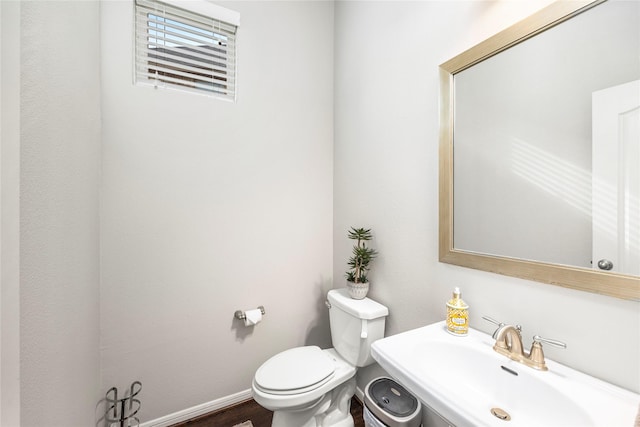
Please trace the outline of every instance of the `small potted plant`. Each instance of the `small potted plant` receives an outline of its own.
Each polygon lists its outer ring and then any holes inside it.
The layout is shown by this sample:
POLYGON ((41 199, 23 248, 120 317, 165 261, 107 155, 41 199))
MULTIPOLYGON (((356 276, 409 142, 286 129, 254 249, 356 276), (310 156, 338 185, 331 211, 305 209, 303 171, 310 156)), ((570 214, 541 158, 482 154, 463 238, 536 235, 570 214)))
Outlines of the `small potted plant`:
POLYGON ((366 297, 369 289, 369 282, 367 274, 370 268, 369 264, 377 255, 377 251, 371 248, 366 246, 365 242, 372 239, 371 229, 357 228, 352 227, 348 232, 348 238, 356 241, 352 254, 348 262, 350 269, 346 274, 348 291, 351 297, 355 299, 362 299, 366 297))

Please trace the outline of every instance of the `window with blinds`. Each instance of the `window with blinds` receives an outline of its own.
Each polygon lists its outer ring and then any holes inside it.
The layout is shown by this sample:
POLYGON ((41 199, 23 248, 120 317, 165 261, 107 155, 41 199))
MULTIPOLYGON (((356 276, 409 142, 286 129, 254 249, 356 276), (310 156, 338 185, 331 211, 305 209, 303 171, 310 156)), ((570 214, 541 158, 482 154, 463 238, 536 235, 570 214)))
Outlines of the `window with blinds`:
POLYGON ((182 2, 193 8, 193 4, 200 5, 195 11, 176 6, 178 1, 159 2, 152 0, 136 0, 135 36, 135 83, 204 93, 235 101, 236 87, 236 34, 238 25, 216 18, 216 12, 227 12, 232 21, 239 21, 232 12, 207 2, 182 2))

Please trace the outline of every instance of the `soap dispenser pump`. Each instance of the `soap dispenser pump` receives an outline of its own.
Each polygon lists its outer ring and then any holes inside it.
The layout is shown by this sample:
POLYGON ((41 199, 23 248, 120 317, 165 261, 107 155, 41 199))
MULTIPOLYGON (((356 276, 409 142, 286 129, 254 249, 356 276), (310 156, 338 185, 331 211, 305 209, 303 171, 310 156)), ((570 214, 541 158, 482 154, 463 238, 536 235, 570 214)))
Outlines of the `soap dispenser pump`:
POLYGON ((446 305, 447 309, 447 317, 446 321, 447 331, 452 334, 458 336, 467 336, 469 327, 468 318, 468 306, 462 299, 460 290, 457 286, 454 290, 452 299, 448 301, 446 305))

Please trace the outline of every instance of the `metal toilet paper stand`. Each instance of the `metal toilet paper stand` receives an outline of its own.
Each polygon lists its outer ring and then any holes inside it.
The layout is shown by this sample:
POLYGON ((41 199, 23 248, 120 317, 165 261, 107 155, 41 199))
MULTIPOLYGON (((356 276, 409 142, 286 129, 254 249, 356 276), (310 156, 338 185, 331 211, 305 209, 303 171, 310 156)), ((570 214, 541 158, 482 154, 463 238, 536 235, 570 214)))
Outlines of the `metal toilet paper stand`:
POLYGON ((140 381, 133 382, 123 398, 118 399, 118 391, 116 387, 113 387, 107 391, 105 397, 107 405, 105 414, 106 426, 112 427, 114 423, 119 427, 139 426, 140 422, 136 415, 140 409, 141 405, 140 401, 136 396, 140 393, 142 386, 140 381), (137 424, 130 424, 133 422, 137 424))

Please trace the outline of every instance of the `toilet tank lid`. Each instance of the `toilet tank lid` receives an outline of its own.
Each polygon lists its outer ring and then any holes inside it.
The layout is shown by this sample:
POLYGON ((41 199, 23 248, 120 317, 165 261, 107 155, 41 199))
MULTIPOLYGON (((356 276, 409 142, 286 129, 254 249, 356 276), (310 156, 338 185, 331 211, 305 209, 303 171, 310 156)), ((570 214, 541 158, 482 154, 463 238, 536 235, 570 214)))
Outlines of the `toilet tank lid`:
POLYGON ((333 289, 328 292, 328 300, 332 306, 334 305, 346 312, 360 319, 370 320, 380 318, 388 315, 388 308, 381 304, 368 298, 358 300, 350 297, 346 288, 341 289, 333 289))

